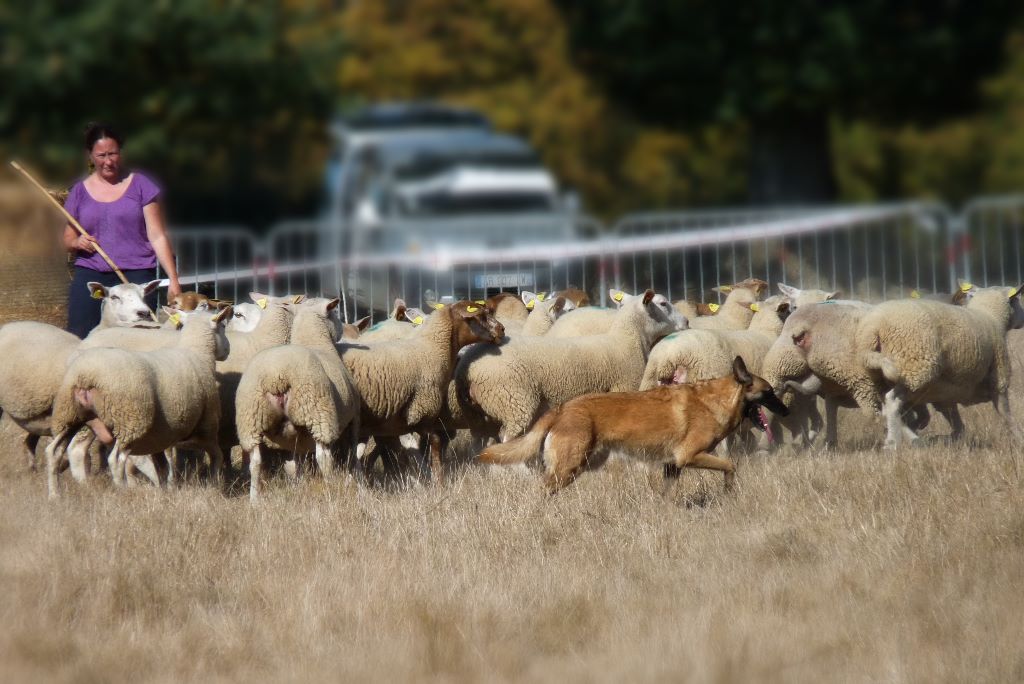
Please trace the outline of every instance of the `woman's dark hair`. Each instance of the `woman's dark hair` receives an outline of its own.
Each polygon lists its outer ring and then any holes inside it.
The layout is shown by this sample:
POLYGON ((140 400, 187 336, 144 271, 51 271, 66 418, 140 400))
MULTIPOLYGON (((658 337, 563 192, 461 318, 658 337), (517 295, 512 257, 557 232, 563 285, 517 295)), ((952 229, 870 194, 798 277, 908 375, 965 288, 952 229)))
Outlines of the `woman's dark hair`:
POLYGON ((91 122, 86 127, 84 137, 85 149, 91 151, 97 141, 106 138, 113 139, 118 143, 119 147, 123 147, 124 143, 124 138, 113 127, 108 124, 99 122, 91 122))

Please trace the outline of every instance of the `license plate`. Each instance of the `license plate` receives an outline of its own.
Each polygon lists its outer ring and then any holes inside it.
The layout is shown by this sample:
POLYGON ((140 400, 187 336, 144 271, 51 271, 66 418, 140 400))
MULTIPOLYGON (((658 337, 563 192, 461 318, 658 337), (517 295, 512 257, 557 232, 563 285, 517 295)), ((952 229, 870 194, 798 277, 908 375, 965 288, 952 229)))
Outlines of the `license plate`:
POLYGON ((473 279, 474 283, 474 288, 482 289, 491 288, 516 287, 532 287, 534 283, 533 272, 521 272, 519 273, 499 273, 475 274, 473 279))

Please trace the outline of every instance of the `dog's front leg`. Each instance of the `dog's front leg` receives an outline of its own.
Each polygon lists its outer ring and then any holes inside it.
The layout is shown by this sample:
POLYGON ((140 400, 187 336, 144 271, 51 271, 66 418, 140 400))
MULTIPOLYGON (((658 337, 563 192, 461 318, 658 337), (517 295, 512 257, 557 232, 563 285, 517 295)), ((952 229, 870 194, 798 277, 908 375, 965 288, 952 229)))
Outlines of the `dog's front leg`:
POLYGON ((716 456, 703 451, 693 453, 687 450, 676 452, 675 461, 676 467, 681 468, 687 467, 718 470, 724 472, 724 485, 727 492, 733 488, 735 479, 735 466, 729 459, 716 456))

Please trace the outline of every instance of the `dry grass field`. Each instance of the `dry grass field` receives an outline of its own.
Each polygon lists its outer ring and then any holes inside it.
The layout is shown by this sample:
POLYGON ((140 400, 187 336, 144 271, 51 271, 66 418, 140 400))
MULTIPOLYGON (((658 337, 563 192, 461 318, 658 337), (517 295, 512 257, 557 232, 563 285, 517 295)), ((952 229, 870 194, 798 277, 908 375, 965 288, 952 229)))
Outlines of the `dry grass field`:
MULTIPOLYGON (((1024 499, 1022 454, 1005 443, 981 408, 970 412, 971 443, 953 448, 939 444, 889 455, 872 448, 879 430, 855 414, 843 415, 851 447, 839 452, 741 458, 737 491, 723 495, 720 476, 689 472, 667 498, 653 493, 645 468, 614 462, 555 497, 544 496, 535 477, 467 467, 439 488, 414 487, 396 492, 307 479, 296 484, 274 479, 261 506, 201 486, 167 493, 149 487, 115 492, 101 476, 84 488, 69 483, 61 501, 47 502, 44 479, 7 455, 0 462, 0 681, 152 681, 483 680, 596 681, 1019 681, 1024 679, 1024 499)), ((946 426, 938 416, 929 432, 941 435, 946 426)))

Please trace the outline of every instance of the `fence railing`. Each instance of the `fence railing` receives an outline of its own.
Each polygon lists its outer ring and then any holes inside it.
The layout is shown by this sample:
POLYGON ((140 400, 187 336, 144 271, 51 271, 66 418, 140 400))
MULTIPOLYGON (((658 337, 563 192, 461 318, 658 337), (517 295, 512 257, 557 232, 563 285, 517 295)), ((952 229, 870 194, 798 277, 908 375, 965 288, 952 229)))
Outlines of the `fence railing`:
POLYGON ((243 300, 249 290, 343 296, 349 317, 378 316, 390 309, 395 296, 422 307, 430 298, 481 298, 499 290, 551 291, 574 285, 589 292, 593 301, 604 304, 609 287, 638 291, 650 286, 672 299, 710 299, 713 286, 756 276, 768 282, 843 291, 844 296, 878 300, 906 295, 910 289, 952 292, 959 276, 982 284, 1021 282, 1024 197, 977 199, 956 215, 940 204, 919 202, 856 207, 631 213, 606 229, 593 219, 580 219, 571 233, 589 237, 576 239, 544 238, 566 232, 493 219, 462 224, 396 224, 377 227, 374 240, 389 251, 354 252, 347 233, 336 224, 314 221, 280 222, 262 239, 239 227, 172 230, 185 288, 203 282, 215 296, 243 300), (463 237, 426 248, 426 236, 442 232, 463 237))

